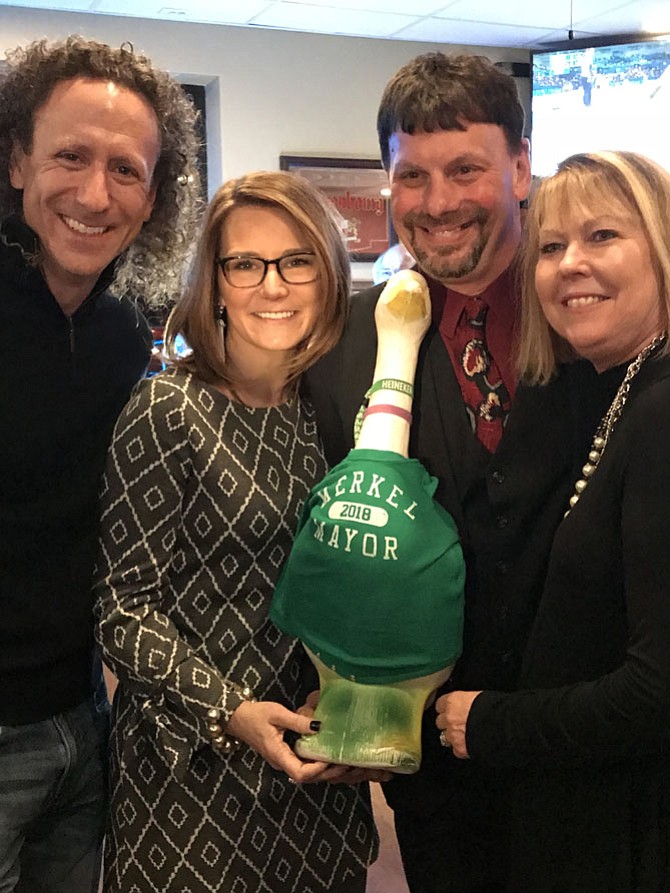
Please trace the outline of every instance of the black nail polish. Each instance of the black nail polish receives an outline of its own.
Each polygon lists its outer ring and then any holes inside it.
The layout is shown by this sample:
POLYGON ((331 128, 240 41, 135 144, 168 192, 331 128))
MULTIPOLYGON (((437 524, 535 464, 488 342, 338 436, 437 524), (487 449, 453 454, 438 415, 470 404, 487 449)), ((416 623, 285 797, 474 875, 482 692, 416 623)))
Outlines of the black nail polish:
POLYGON ((321 727, 321 722, 316 720, 312 720, 310 723, 310 730, 315 733, 319 731, 321 727))

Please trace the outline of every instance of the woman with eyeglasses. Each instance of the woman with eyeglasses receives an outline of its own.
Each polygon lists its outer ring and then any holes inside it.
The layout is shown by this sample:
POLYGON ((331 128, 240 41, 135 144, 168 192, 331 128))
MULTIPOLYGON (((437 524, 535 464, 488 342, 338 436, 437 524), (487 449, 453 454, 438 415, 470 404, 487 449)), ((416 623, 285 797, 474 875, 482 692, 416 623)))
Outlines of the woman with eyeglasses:
POLYGON ((296 712, 304 701, 301 646, 272 625, 267 613, 274 586, 290 549, 303 500, 326 471, 311 408, 300 390, 300 374, 334 345, 343 327, 349 288, 349 260, 331 207, 309 182, 292 174, 259 172, 228 182, 217 192, 206 214, 191 285, 170 315, 165 339, 171 367, 139 386, 118 422, 110 451, 103 492, 97 614, 103 655, 118 677, 111 746, 111 807, 105 854, 105 891, 115 891, 259 891, 364 891, 366 867, 375 856, 376 838, 366 794, 355 785, 322 783, 357 778, 356 772, 298 759, 284 735, 314 733, 316 723, 296 712), (180 358, 174 344, 181 335, 192 351, 180 358))

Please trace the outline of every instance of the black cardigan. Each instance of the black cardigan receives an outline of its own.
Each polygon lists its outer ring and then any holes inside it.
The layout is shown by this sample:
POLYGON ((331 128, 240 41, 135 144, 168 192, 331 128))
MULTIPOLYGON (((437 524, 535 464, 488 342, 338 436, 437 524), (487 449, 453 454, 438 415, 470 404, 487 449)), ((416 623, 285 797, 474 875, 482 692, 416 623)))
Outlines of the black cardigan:
MULTIPOLYGON (((648 360, 632 384, 629 400, 596 472, 576 506, 558 528, 551 553, 548 572, 523 658, 518 693, 485 692, 475 700, 467 726, 467 743, 473 765, 503 769, 512 781, 508 817, 511 834, 511 889, 589 893, 657 893, 670 889, 670 550, 667 539, 670 528, 670 359, 648 360)), ((535 448, 538 455, 545 449, 539 433, 548 420, 544 411, 535 416, 535 448)))

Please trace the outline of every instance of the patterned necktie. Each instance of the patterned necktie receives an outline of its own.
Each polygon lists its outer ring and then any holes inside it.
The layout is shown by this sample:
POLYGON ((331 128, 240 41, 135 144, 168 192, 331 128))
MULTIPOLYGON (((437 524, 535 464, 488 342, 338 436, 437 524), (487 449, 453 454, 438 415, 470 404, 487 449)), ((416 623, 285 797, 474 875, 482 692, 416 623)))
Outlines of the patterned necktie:
POLYGON ((503 381, 498 367, 488 350, 486 339, 486 318, 489 307, 478 298, 472 296, 467 301, 455 332, 455 337, 460 364, 455 367, 466 409, 474 434, 489 452, 494 453, 501 438, 510 406, 510 395, 503 381))

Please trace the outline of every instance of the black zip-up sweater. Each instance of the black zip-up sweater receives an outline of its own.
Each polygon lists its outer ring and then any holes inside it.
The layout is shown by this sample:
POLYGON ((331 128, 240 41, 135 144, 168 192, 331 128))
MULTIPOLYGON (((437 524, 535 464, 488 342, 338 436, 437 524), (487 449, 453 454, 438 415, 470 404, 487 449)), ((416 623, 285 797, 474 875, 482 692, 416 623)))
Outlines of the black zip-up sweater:
POLYGON ((70 318, 63 313, 38 270, 25 260, 36 248, 35 235, 20 219, 8 218, 0 228, 0 725, 17 725, 41 721, 81 702, 91 692, 93 639, 91 579, 97 544, 98 494, 100 479, 114 423, 132 388, 146 370, 152 337, 144 318, 127 299, 119 300, 106 291, 113 274, 113 264, 102 273, 90 296, 70 318))

